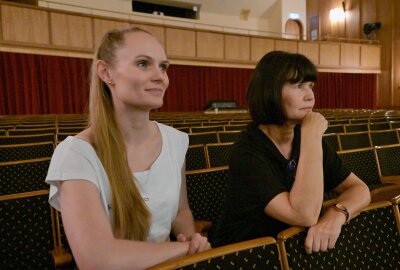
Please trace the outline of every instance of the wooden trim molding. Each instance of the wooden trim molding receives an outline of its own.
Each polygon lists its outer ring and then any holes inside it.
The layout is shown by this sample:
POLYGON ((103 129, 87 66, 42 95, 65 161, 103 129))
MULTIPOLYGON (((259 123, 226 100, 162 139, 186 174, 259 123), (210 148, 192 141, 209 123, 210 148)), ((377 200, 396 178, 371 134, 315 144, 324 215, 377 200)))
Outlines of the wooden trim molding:
POLYGON ((228 33, 209 30, 136 21, 125 19, 111 18, 103 16, 56 10, 48 8, 30 6, 0 1, 0 51, 30 53, 87 58, 91 58, 100 36, 106 31, 113 28, 134 25, 144 28, 154 35, 165 47, 168 56, 172 62, 190 65, 225 66, 232 66, 253 68, 260 58, 269 51, 280 50, 303 54, 310 58, 320 71, 343 73, 381 73, 380 55, 381 49, 380 44, 351 43, 340 41, 313 41, 295 40, 238 33, 228 33), (20 14, 30 14, 25 19, 22 23, 20 14), (30 30, 25 29, 28 24, 30 30), (214 46, 216 50, 210 50, 214 46))

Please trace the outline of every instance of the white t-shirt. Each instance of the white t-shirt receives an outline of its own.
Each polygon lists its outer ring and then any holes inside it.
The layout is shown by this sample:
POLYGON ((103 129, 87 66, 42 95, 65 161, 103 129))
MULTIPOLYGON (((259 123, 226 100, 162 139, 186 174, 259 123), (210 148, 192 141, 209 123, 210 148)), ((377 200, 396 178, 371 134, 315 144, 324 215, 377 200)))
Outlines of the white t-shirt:
MULTIPOLYGON (((152 215, 150 231, 147 241, 157 242, 168 241, 171 229, 171 225, 175 218, 177 213, 179 201, 182 176, 181 172, 189 142, 188 135, 173 128, 156 122, 162 136, 162 148, 161 153, 148 171, 134 173, 137 183, 138 188, 152 215)), ((59 189, 60 181, 65 181, 73 179, 81 179, 86 180, 92 183, 98 188, 100 199, 112 225, 111 212, 111 191, 106 173, 92 146, 84 140, 70 136, 58 145, 54 152, 46 179, 46 183, 50 184, 49 203, 55 208, 60 211, 61 210, 59 189)))

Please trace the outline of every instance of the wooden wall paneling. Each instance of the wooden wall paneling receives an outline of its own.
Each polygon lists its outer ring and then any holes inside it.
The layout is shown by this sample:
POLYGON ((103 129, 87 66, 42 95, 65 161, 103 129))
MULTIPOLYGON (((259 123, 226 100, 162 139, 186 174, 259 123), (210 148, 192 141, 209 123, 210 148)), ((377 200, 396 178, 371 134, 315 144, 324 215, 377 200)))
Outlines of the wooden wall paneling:
POLYGON ((95 48, 98 45, 101 39, 106 32, 113 29, 126 28, 130 26, 130 22, 119 21, 108 19, 93 18, 93 35, 94 41, 93 43, 95 48))
POLYGON ((166 43, 165 38, 165 27, 153 25, 137 23, 133 23, 135 24, 133 25, 141 28, 151 33, 156 39, 160 41, 163 46, 165 46, 166 43))
POLYGON ((336 43, 320 43, 320 57, 319 57, 321 66, 330 67, 338 67, 340 64, 340 45, 336 43))
POLYGON ((189 30, 173 28, 166 28, 166 50, 169 57, 173 56, 178 57, 185 57, 194 58, 196 55, 196 36, 194 30, 189 30))
POLYGON ((320 26, 319 19, 320 21, 319 11, 319 7, 320 1, 310 0, 306 0, 306 4, 307 24, 307 39, 311 41, 311 32, 314 28, 316 30, 318 35, 317 39, 319 39, 320 31, 320 26))
POLYGON ((86 49, 93 50, 93 33, 91 17, 52 12, 50 17, 52 26, 51 32, 52 36, 52 44, 59 46, 86 49))
POLYGON ((361 38, 360 33, 363 31, 360 31, 360 12, 361 14, 360 5, 360 0, 346 0, 345 3, 346 14, 345 23, 345 37, 351 39, 359 39, 361 38))
POLYGON ((340 65, 346 67, 359 67, 360 65, 360 55, 361 53, 360 44, 350 44, 344 43, 340 45, 340 65))
MULTIPOLYGON (((244 34, 225 33, 208 30, 199 30, 168 25, 161 25, 145 22, 137 22, 86 14, 59 11, 38 7, 28 8, 24 6, 0 1, 1 15, 1 31, 4 37, 9 39, 2 42, 7 45, 11 44, 21 51, 38 51, 44 48, 52 55, 65 55, 78 51, 86 53, 93 51, 95 41, 97 41, 105 29, 118 27, 124 27, 132 24, 144 28, 160 39, 166 48, 167 54, 173 58, 201 65, 214 65, 219 61, 225 65, 229 63, 241 64, 253 64, 270 50, 278 49, 293 52, 301 51, 314 61, 318 60, 319 67, 326 67, 339 72, 349 72, 349 66, 352 72, 365 72, 369 69, 381 73, 379 81, 389 92, 383 94, 385 100, 391 102, 394 86, 392 81, 396 72, 392 58, 396 57, 391 50, 393 43, 392 39, 394 34, 392 28, 395 18, 393 8, 394 3, 389 0, 346 0, 346 3, 359 3, 361 10, 360 15, 363 19, 372 18, 382 22, 382 29, 377 31, 377 37, 381 42, 382 51, 378 59, 377 53, 372 54, 374 59, 366 57, 370 52, 370 48, 363 48, 359 54, 359 68, 353 65, 357 62, 352 53, 346 53, 346 48, 343 48, 343 56, 340 55, 340 45, 348 43, 326 42, 320 41, 319 51, 311 48, 318 45, 310 45, 302 41, 287 40, 243 35, 244 34), (377 69, 373 66, 379 59, 381 63, 381 68, 377 69), (375 15, 368 10, 372 7, 378 8, 375 15), (21 42, 27 43, 23 46, 19 46, 21 42), (211 41, 216 37, 216 42, 211 41), (198 59, 198 63, 192 62, 198 59)), ((314 9, 327 10, 326 14, 320 11, 320 23, 329 22, 329 11, 333 3, 329 0, 318 1, 310 0, 313 4, 314 9)), ((351 10, 352 6, 346 6, 351 10)))
POLYGON ((331 22, 329 18, 330 10, 336 8, 343 9, 342 3, 344 2, 341 0, 332 0, 330 1, 331 5, 330 9, 328 12, 328 20, 331 26, 331 37, 336 38, 342 38, 346 36, 345 27, 346 27, 345 20, 341 21, 333 22, 331 22))
POLYGON ((224 37, 222 33, 216 33, 210 32, 198 31, 196 32, 197 36, 196 40, 197 42, 197 57, 207 59, 223 60, 224 58, 224 37))
POLYGON ((332 37, 331 30, 331 24, 329 18, 329 14, 331 7, 332 9, 332 5, 331 1, 327 1, 313 0, 320 2, 319 5, 319 15, 320 29, 321 33, 320 35, 321 39, 332 37))
POLYGON ((380 69, 380 53, 381 49, 379 45, 368 45, 364 44, 361 47, 360 67, 367 68, 380 69))
MULTIPOLYGON (((393 49, 393 38, 395 35, 395 23, 398 18, 399 13, 395 13, 394 3, 399 1, 387 0, 380 0, 376 2, 376 21, 381 22, 382 26, 379 30, 375 31, 377 40, 378 39, 382 47, 381 54, 381 72, 379 76, 378 104, 382 107, 389 107, 394 106, 394 91, 393 78, 394 66, 393 59, 397 53, 393 49)), ((396 105, 400 107, 400 104, 396 105)))
POLYGON ((296 53, 298 52, 298 47, 297 49, 298 43, 297 41, 284 40, 278 39, 276 40, 275 41, 275 46, 276 50, 287 51, 287 52, 296 53))
POLYGON ((4 40, 3 34, 3 30, 2 29, 4 24, 2 12, 2 6, 0 3, 0 41, 3 40, 4 40))
MULTIPOLYGON (((393 94, 393 106, 398 107, 400 107, 400 57, 396 57, 394 60, 393 67, 393 78, 392 80, 393 84, 392 88, 393 94)), ((399 32, 395 41, 393 47, 395 51, 399 52, 400 50, 400 41, 399 32)))
POLYGON ((224 40, 224 42, 225 60, 232 61, 230 60, 241 61, 249 61, 250 59, 250 37, 246 36, 234 35, 226 34, 224 40))
POLYGON ((1 5, 2 22, 1 22, 3 38, 5 41, 20 42, 35 44, 50 44, 49 31, 49 27, 47 11, 40 10, 36 9, 25 8, 17 6, 7 5, 1 5))
POLYGON ((368 37, 364 34, 363 29, 364 24, 367 23, 375 22, 376 20, 376 10, 377 6, 376 4, 376 0, 362 0, 360 3, 360 38, 365 39, 368 37))
POLYGON ((299 42, 298 45, 298 53, 305 55, 308 58, 315 64, 313 65, 319 65, 319 43, 315 42, 299 42))
MULTIPOLYGON (((393 84, 393 106, 400 107, 400 57, 398 52, 400 52, 400 20, 399 20, 396 15, 393 21, 394 23, 393 28, 394 26, 394 34, 393 51, 395 55, 392 66, 393 66, 393 76, 392 80, 393 84)), ((400 14, 400 4, 397 0, 394 4, 394 14, 400 14)))
POLYGON ((251 61, 256 62, 257 62, 267 53, 271 51, 275 50, 275 44, 274 39, 263 38, 259 37, 252 37, 250 38, 251 48, 251 61))

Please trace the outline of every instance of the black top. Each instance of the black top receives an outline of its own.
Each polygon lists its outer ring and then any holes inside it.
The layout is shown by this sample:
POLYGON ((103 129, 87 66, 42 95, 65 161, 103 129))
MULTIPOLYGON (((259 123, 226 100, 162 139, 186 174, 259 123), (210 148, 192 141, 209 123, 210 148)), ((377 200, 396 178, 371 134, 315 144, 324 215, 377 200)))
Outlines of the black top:
MULTIPOLYGON (((250 124, 233 147, 229 161, 230 175, 226 197, 222 209, 221 216, 216 229, 210 237, 214 247, 265 236, 275 237, 281 231, 291 226, 266 215, 263 208, 277 195, 290 190, 293 184, 297 165, 299 159, 301 134, 299 125, 295 127, 292 151, 290 160, 286 159, 268 137, 254 124, 250 124)), ((328 191, 334 188, 347 178, 351 172, 342 166, 342 162, 334 150, 323 141, 322 145, 323 151, 324 191, 328 191)))

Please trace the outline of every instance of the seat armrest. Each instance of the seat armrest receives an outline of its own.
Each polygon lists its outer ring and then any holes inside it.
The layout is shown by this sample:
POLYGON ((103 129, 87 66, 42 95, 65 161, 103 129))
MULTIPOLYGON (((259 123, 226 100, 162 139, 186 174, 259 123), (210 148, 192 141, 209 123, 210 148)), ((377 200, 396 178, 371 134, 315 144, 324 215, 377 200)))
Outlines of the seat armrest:
POLYGON ((381 181, 384 183, 391 183, 400 185, 400 176, 398 175, 394 176, 381 176, 381 181))
POLYGON ((55 247, 52 251, 52 257, 55 265, 55 269, 74 269, 74 265, 75 265, 73 257, 71 253, 63 248, 64 247, 55 247))
POLYGON ((212 223, 211 221, 199 220, 195 220, 195 231, 198 233, 202 234, 204 236, 208 236, 208 232, 211 228, 212 227, 212 223))

